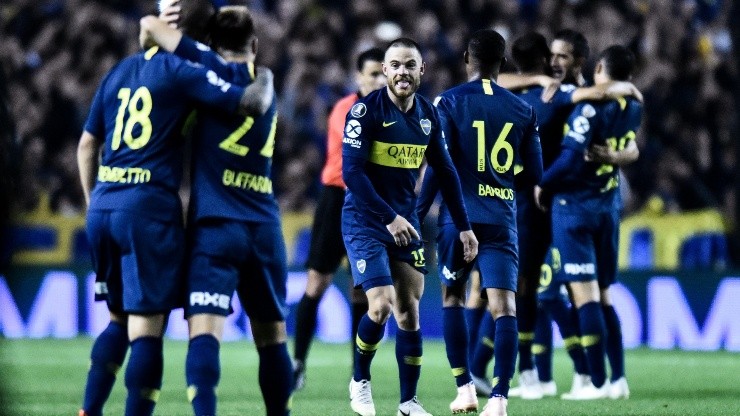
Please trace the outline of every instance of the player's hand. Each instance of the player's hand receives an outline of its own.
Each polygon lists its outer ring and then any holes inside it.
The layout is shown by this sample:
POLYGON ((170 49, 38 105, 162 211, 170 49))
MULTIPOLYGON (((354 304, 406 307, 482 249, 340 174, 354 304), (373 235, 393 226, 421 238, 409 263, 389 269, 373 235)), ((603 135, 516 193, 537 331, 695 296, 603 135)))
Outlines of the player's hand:
POLYGON ((474 260, 478 253, 478 247, 479 243, 475 235, 472 230, 469 230, 460 232, 460 240, 463 244, 464 252, 464 260, 469 263, 474 260))
POLYGON ((178 23, 180 15, 181 8, 179 0, 175 0, 170 2, 166 5, 162 9, 160 13, 159 18, 167 23, 171 27, 176 29, 178 27, 178 23))
POLYGON ((391 223, 386 225, 386 227, 393 237, 397 246, 406 246, 414 239, 419 240, 419 235, 412 225, 403 217, 399 215, 397 215, 391 223))
POLYGON ((544 102, 550 102, 553 98, 555 94, 561 86, 561 82, 553 78, 546 76, 541 76, 539 84, 544 88, 541 95, 541 100, 544 102))
POLYGON ((262 66, 257 66, 255 69, 256 76, 254 81, 245 89, 240 101, 240 113, 247 116, 256 117, 264 115, 270 107, 274 97, 273 73, 269 68, 262 66))
POLYGON ((584 159, 588 162, 592 162, 606 164, 616 164, 617 160, 617 152, 606 145, 593 144, 584 154, 584 159))
POLYGON ((549 209, 545 191, 537 184, 534 188, 534 199, 536 206, 542 211, 546 213, 549 209))

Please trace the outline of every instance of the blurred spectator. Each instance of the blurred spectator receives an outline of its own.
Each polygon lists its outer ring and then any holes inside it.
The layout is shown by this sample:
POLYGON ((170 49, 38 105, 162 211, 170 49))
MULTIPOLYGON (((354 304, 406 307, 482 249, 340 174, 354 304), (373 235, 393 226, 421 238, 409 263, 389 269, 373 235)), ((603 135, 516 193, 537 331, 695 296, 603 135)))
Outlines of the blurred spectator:
MULTIPOLYGON (((324 144, 326 114, 335 100, 352 90, 352 65, 358 52, 372 46, 384 46, 387 41, 402 35, 418 40, 427 60, 423 94, 433 96, 464 79, 459 62, 468 33, 482 27, 494 27, 510 41, 527 30, 537 30, 549 37, 560 28, 576 28, 586 34, 594 55, 614 42, 630 46, 639 58, 639 68, 633 81, 644 91, 646 115, 638 140, 643 157, 624 171, 628 210, 637 210, 659 198, 662 209, 674 211, 713 207, 730 215, 734 224, 736 206, 735 197, 737 113, 733 92, 738 84, 738 65, 731 57, 733 50, 729 13, 732 1, 677 0, 559 0, 555 1, 413 0, 234 0, 230 3, 248 5, 255 14, 260 42, 260 63, 272 67, 276 75, 280 112, 274 171, 276 190, 284 211, 312 210, 324 144)), ((137 50, 137 20, 141 15, 155 12, 155 0, 5 0, 0 6, 0 64, 4 70, 14 132, 4 151, 14 151, 22 192, 13 207, 19 211, 33 211, 46 194, 54 211, 75 215, 83 211, 73 152, 93 94, 103 74, 121 58, 137 50)))

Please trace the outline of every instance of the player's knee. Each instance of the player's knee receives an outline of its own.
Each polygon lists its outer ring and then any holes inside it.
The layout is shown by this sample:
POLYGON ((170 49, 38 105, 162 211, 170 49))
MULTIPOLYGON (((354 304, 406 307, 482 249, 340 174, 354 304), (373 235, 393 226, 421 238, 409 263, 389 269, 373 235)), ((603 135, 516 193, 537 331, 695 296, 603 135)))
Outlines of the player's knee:
POLYGON ((393 307, 391 300, 387 298, 381 299, 376 299, 368 304, 368 316, 375 322, 380 324, 384 324, 389 318, 391 314, 393 307))
POLYGON ((255 343, 257 347, 262 347, 279 344, 283 343, 287 341, 287 333, 285 321, 279 321, 261 322, 253 320, 250 323, 255 343))
POLYGON ((442 302, 444 307, 463 307, 465 304, 465 297, 464 288, 455 286, 453 287, 449 287, 442 284, 442 302))
POLYGON ((306 288, 306 295, 312 298, 318 298, 322 296, 326 291, 331 284, 333 279, 333 274, 327 273, 321 273, 313 269, 309 270, 308 277, 306 288))

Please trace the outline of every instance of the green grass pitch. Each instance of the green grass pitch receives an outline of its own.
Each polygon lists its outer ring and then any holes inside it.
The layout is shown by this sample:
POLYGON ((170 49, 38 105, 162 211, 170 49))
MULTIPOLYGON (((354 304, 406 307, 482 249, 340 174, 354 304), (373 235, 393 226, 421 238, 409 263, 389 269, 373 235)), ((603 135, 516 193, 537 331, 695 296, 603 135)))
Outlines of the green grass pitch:
MULTIPOLYGON (((509 400, 509 415, 516 415, 740 415, 740 354, 727 352, 689 352, 639 349, 626 352, 627 372, 633 397, 625 401, 568 402, 553 398, 536 401, 509 400)), ((80 405, 92 339, 79 338, 70 340, 0 340, 0 387, 6 395, 0 403, 0 415, 75 415, 80 405)), ((350 346, 316 343, 311 350, 306 388, 294 394, 292 415, 350 415, 347 386, 350 375, 350 346)), ((244 341, 225 343, 222 349, 222 377, 219 389, 219 415, 264 415, 257 377, 257 355, 253 343, 244 341)), ((424 360, 418 395, 427 410, 436 415, 449 415, 448 404, 454 397, 455 389, 442 344, 438 341, 426 341, 424 347, 424 360)), ((187 342, 166 340, 165 345, 165 368, 164 385, 155 415, 191 415, 186 398, 183 368, 187 342)), ((373 363, 373 391, 378 415, 395 415, 398 398, 398 384, 393 342, 389 340, 382 345, 373 363)), ((570 388, 571 368, 567 355, 559 349, 555 357, 555 377, 560 391, 570 388)), ((105 409, 107 415, 122 415, 125 395, 122 372, 105 409)), ((481 398, 481 409, 486 400, 481 398)))

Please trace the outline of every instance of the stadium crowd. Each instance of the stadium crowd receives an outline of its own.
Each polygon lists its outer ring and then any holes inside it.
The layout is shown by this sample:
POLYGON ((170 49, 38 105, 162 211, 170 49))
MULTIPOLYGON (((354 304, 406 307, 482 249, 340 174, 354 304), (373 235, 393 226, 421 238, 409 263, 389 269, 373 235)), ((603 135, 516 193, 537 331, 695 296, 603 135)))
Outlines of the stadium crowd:
MULTIPOLYGON (((476 0, 323 0, 236 1, 230 3, 248 5, 256 15, 260 45, 259 63, 274 69, 279 100, 279 124, 273 176, 282 211, 311 212, 318 192, 318 176, 325 152, 326 120, 331 105, 352 90, 352 65, 357 54, 371 45, 380 45, 402 34, 417 40, 422 46, 428 69, 420 93, 431 98, 465 77, 459 59, 469 32, 492 26, 510 41, 531 29, 550 37, 559 28, 573 27, 587 34, 592 57, 614 41, 629 45, 640 61, 634 81, 645 95, 645 116, 638 141, 643 157, 625 170, 628 186, 623 186, 627 212, 647 207, 668 212, 714 207, 734 219, 736 146, 733 92, 739 73, 733 60, 729 18, 730 2, 716 1, 627 0, 611 1, 551 0, 488 1, 476 0)), ((138 17, 156 12, 156 1, 92 0, 8 0, 0 4, 0 91, 4 90, 12 122, 1 126, 14 132, 9 148, 10 172, 16 174, 13 212, 31 212, 47 200, 54 212, 77 216, 85 209, 75 161, 75 150, 92 97, 101 77, 123 57, 137 50, 138 17)))

